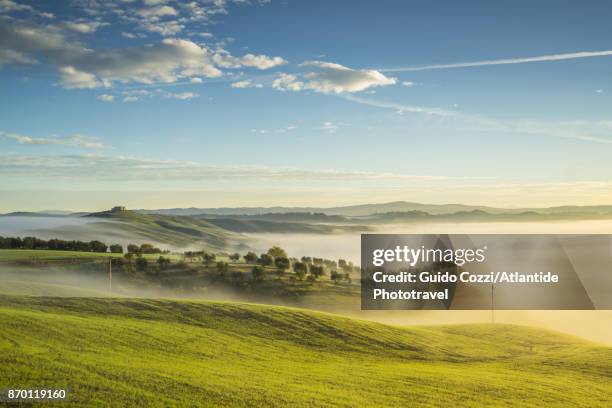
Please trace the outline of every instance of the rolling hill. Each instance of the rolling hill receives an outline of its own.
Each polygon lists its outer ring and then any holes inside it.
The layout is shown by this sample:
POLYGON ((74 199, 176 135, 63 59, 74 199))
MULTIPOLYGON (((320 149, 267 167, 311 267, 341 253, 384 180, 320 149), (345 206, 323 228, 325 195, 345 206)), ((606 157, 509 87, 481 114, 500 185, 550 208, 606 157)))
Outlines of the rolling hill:
POLYGON ((202 241, 214 248, 223 248, 227 246, 231 234, 204 220, 187 217, 141 214, 130 210, 118 211, 112 210, 89 214, 85 217, 113 220, 116 228, 124 228, 131 233, 159 242, 170 243, 176 245, 190 245, 197 241, 202 241))
POLYGON ((610 400, 612 365, 612 349, 556 333, 510 325, 469 325, 401 328, 291 308, 234 303, 131 299, 20 297, 0 295, 0 376, 3 386, 68 388, 70 406, 195 406, 436 406, 476 407, 483 406, 563 407, 574 406, 604 407, 610 400))
POLYGON ((261 215, 292 213, 303 213, 324 214, 330 216, 359 217, 367 216, 379 213, 417 212, 423 212, 433 215, 449 214, 465 212, 482 211, 491 214, 518 214, 528 212, 534 212, 542 214, 590 214, 594 215, 601 214, 608 215, 612 214, 612 205, 578 206, 566 206, 535 208, 505 208, 486 206, 459 204, 430 204, 402 201, 394 202, 331 207, 257 207, 193 208, 149 209, 135 210, 138 212, 150 214, 179 215, 199 215, 203 214, 214 215, 261 215))

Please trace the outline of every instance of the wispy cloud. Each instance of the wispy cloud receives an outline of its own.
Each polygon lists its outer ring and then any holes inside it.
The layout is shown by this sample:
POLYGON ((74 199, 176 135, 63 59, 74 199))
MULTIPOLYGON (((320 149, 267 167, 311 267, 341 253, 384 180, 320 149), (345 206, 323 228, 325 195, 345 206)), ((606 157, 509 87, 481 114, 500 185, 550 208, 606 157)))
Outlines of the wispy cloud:
POLYGON ((80 135, 76 135, 67 137, 44 137, 42 138, 32 137, 15 133, 0 131, 0 139, 11 140, 23 145, 55 145, 74 146, 86 148, 103 149, 104 145, 96 139, 80 135))
POLYGON ((461 179, 461 177, 452 177, 441 175, 420 175, 329 169, 280 168, 265 166, 215 166, 189 161, 165 160, 120 156, 90 155, 68 155, 40 156, 9 154, 0 154, 0 176, 16 176, 40 179, 57 177, 85 181, 115 181, 119 182, 133 180, 176 181, 180 180, 198 182, 221 180, 257 180, 261 181, 278 180, 347 181, 402 181, 411 182, 461 179))
POLYGON ((429 70, 474 67, 494 65, 519 64, 537 62, 545 62, 597 57, 612 56, 612 50, 604 51, 589 51, 547 55, 531 57, 515 58, 487 60, 442 64, 404 67, 381 69, 378 71, 387 72, 409 72, 429 70))
POLYGON ((392 102, 369 99, 349 94, 345 94, 340 97, 346 100, 362 104, 380 108, 393 110, 400 114, 407 113, 413 113, 422 114, 445 117, 463 117, 467 118, 468 117, 457 112, 452 111, 439 108, 408 105, 392 102))
POLYGON ((476 115, 470 115, 455 111, 440 108, 416 106, 370 99, 351 95, 341 95, 342 98, 349 101, 379 108, 392 110, 399 114, 411 113, 458 120, 479 130, 491 131, 500 134, 509 133, 514 134, 551 137, 571 139, 608 145, 612 145, 612 138, 608 137, 609 129, 605 128, 612 122, 606 120, 596 121, 577 121, 558 123, 550 123, 524 120, 511 123, 476 115))

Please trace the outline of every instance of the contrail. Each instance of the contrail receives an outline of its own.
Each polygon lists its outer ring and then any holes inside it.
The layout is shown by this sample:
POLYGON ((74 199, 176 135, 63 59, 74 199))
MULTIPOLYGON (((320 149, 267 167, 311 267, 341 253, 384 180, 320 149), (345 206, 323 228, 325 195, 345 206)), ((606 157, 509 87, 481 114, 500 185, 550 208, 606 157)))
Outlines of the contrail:
POLYGON ((536 62, 557 61, 573 59, 588 58, 595 57, 612 56, 612 50, 605 51, 581 52, 549 55, 532 57, 491 60, 445 64, 442 64, 395 68, 383 69, 379 69, 379 71, 388 72, 408 72, 441 69, 446 69, 494 65, 517 64, 536 62))

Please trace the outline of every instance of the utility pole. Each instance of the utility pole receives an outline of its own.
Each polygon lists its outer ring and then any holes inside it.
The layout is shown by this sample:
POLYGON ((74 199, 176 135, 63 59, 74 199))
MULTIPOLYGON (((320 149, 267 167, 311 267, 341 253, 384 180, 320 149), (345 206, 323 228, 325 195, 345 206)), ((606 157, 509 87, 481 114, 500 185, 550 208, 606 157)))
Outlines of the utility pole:
POLYGON ((109 267, 108 271, 109 287, 109 292, 112 293, 112 257, 109 257, 109 267))
POLYGON ((494 284, 492 284, 491 287, 491 323, 495 323, 494 316, 494 284))

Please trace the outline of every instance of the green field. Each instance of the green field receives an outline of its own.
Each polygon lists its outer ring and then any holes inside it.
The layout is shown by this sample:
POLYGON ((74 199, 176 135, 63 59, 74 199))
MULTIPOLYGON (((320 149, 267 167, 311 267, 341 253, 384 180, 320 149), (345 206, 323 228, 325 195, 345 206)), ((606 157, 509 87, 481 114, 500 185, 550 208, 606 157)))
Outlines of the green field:
POLYGON ((470 325, 401 328, 297 309, 249 304, 100 298, 17 297, 2 295, 0 299, 0 387, 67 387, 71 405, 162 406, 412 406, 559 406, 609 407, 612 387, 612 349, 555 333, 508 325, 470 325))

